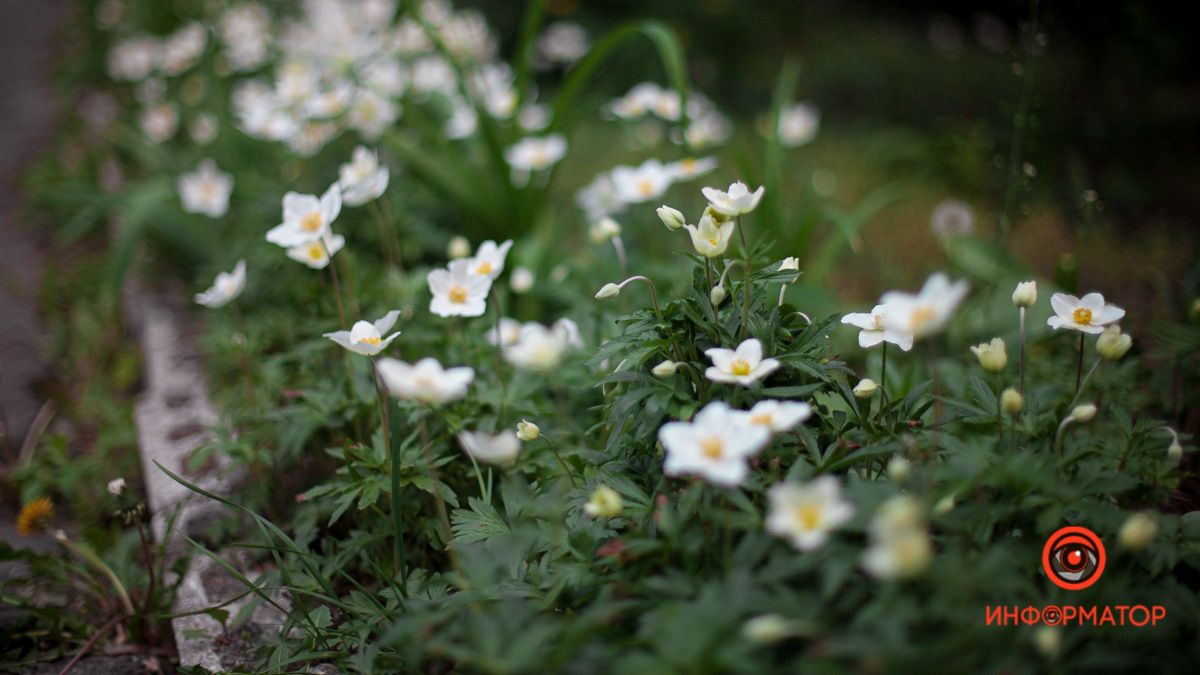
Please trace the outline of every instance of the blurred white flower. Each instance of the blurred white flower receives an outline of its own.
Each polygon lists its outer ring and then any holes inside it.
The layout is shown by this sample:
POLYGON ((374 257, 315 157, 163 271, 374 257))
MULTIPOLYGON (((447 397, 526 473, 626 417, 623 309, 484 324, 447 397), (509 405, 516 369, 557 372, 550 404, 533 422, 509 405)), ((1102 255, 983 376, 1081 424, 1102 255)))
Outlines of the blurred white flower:
POLYGON ((349 109, 346 114, 346 127, 358 131, 363 138, 369 141, 379 138, 398 118, 400 114, 400 107, 386 96, 369 89, 360 92, 350 105, 349 109))
POLYGON ((708 173, 716 169, 719 163, 717 158, 712 156, 700 158, 686 158, 666 165, 665 169, 671 178, 672 182, 678 182, 692 179, 708 173))
POLYGON ((714 365, 706 369, 705 376, 711 381, 748 386, 763 378, 780 367, 780 362, 773 358, 763 358, 761 342, 755 338, 744 340, 735 350, 723 348, 710 348, 704 352, 712 361, 714 365))
POLYGON ((694 249, 701 255, 709 258, 718 257, 724 254, 727 249, 736 225, 736 221, 728 218, 719 224, 707 208, 698 225, 684 225, 690 236, 694 249))
POLYGON ((468 317, 481 316, 486 310, 486 299, 491 287, 492 280, 490 276, 474 273, 472 259, 459 259, 451 261, 446 269, 434 269, 427 274, 427 281, 431 294, 430 311, 438 316, 445 317, 459 316, 468 317))
POLYGON ((518 113, 517 121, 522 130, 529 132, 536 132, 544 129, 550 124, 550 110, 546 106, 535 103, 526 103, 518 113))
POLYGON ((196 144, 202 146, 207 145, 213 141, 217 136, 219 132, 219 123, 216 117, 209 113, 201 113, 192 119, 188 127, 188 131, 189 135, 196 144))
POLYGON ((120 477, 107 482, 107 491, 114 496, 120 496, 127 488, 125 479, 120 477))
POLYGON ((861 348, 868 349, 874 347, 885 341, 896 345, 904 351, 911 350, 913 343, 913 336, 895 329, 886 327, 884 323, 884 317, 887 310, 886 305, 877 305, 868 313, 850 313, 843 316, 842 323, 854 326, 861 329, 857 339, 861 348))
POLYGON ((745 183, 739 181, 730 185, 727 191, 708 187, 702 188, 702 193, 714 211, 730 218, 749 213, 756 208, 763 195, 765 188, 761 186, 751 193, 745 183))
POLYGON ((142 130, 148 139, 154 143, 160 143, 174 137, 179 125, 179 114, 177 108, 171 103, 160 103, 143 109, 139 117, 139 122, 142 130))
POLYGON ((359 206, 375 199, 382 195, 388 187, 390 175, 387 167, 380 164, 377 154, 363 146, 358 146, 353 152, 352 161, 340 167, 338 187, 341 191, 341 197, 345 204, 351 206, 359 206))
POLYGON ((690 122, 685 131, 684 136, 688 145, 696 149, 704 148, 719 144, 727 140, 732 132, 732 125, 726 117, 714 111, 710 111, 700 115, 691 117, 690 122))
POLYGON ((503 347, 503 355, 506 361, 518 368, 543 373, 551 371, 558 367, 568 351, 578 339, 577 330, 573 322, 563 323, 561 319, 555 326, 549 327, 536 323, 528 323, 523 326, 517 339, 514 343, 503 347))
POLYGON ((1007 355, 1005 342, 997 336, 989 342, 970 347, 971 351, 975 354, 982 368, 988 372, 997 373, 1003 371, 1007 363, 1007 355))
POLYGON ((291 259, 304 264, 313 269, 323 269, 327 266, 334 255, 344 247, 346 239, 342 236, 327 231, 323 236, 316 240, 291 246, 287 250, 287 256, 291 259))
POLYGON ((474 378, 474 370, 469 367, 444 368, 435 358, 425 358, 411 365, 403 361, 389 358, 384 358, 378 361, 377 368, 381 379, 393 397, 419 401, 426 404, 437 405, 463 398, 474 378))
POLYGON ((1117 322, 1125 316, 1125 310, 1114 305, 1107 304, 1101 294, 1093 292, 1085 295, 1081 298, 1062 293, 1056 293, 1051 296, 1051 305, 1056 315, 1049 318, 1047 324, 1054 329, 1066 328, 1090 334, 1099 334, 1103 332, 1106 325, 1117 322))
POLYGON ((283 222, 270 230, 265 237, 267 241, 282 247, 293 247, 303 244, 318 241, 331 233, 331 225, 340 213, 342 202, 341 191, 337 183, 329 187, 321 197, 290 192, 285 194, 282 200, 283 222))
POLYGON ((768 400, 761 400, 745 413, 747 424, 765 426, 774 433, 781 433, 786 432, 807 420, 812 414, 812 408, 810 404, 803 402, 768 400))
POLYGON ((862 561, 863 568, 875 577, 886 580, 895 580, 915 577, 927 568, 933 557, 932 544, 919 507, 911 497, 900 495, 887 500, 875 514, 869 528, 871 544, 864 553, 862 561))
POLYGON ((974 229, 974 214, 970 206, 965 202, 955 199, 947 199, 936 205, 931 214, 930 225, 933 232, 938 236, 971 234, 974 229))
POLYGON ((383 317, 372 323, 361 320, 356 322, 349 331, 344 330, 323 334, 323 336, 333 341, 348 350, 360 355, 373 356, 383 351, 400 333, 399 331, 383 337, 395 324, 400 314, 400 310, 391 310, 383 317))
POLYGON ((837 478, 826 474, 806 484, 786 482, 776 484, 768 490, 770 508, 765 523, 766 530, 771 534, 788 539, 794 547, 802 551, 809 551, 821 547, 827 540, 830 532, 849 521, 854 513, 853 505, 841 497, 840 485, 837 478))
POLYGON ((589 229, 589 239, 593 244, 598 245, 605 243, 620 235, 622 230, 620 224, 610 217, 604 217, 594 223, 589 229))
POLYGON ((494 240, 488 240, 481 243, 476 251, 475 256, 471 258, 469 268, 472 273, 494 280, 503 272, 507 255, 513 244, 512 240, 506 240, 498 245, 494 240))
POLYGON ((522 139, 505 151, 505 159, 513 170, 514 183, 523 184, 528 181, 529 173, 547 170, 556 164, 565 156, 567 149, 567 144, 564 136, 560 134, 552 134, 544 137, 531 136, 522 139))
POLYGON ((777 130, 780 143, 787 147, 797 147, 811 142, 817 135, 820 119, 818 110, 813 105, 806 103, 797 103, 783 107, 780 111, 777 130))
POLYGON ((177 182, 177 188, 185 212, 202 214, 214 218, 224 216, 228 210, 230 196, 233 188, 233 175, 221 171, 212 159, 205 159, 199 165, 196 171, 181 175, 177 182))
POLYGON ((462 236, 455 236, 450 241, 447 248, 447 255, 450 260, 470 257, 471 252, 470 244, 469 240, 462 236))
POLYGON ((199 304, 214 309, 224 306, 238 297, 244 289, 246 281, 246 264, 244 260, 239 260, 231 272, 222 272, 218 273, 212 286, 203 292, 195 295, 194 300, 199 304))
POLYGON ((1120 359, 1128 352, 1132 345, 1132 337, 1128 334, 1123 334, 1119 326, 1111 325, 1105 327, 1096 344, 1097 353, 1104 359, 1114 361, 1120 359))
POLYGON ((532 289, 536 280, 533 271, 526 267, 522 266, 514 267, 510 279, 510 286, 515 294, 522 294, 526 293, 532 289))
POLYGON ((498 326, 491 327, 487 334, 487 341, 493 345, 508 346, 516 343, 520 336, 522 328, 522 323, 509 317, 504 317, 499 320, 498 326))
POLYGON ((732 410, 724 402, 714 401, 701 410, 691 422, 676 421, 665 424, 659 431, 658 438, 666 452, 664 471, 667 475, 697 475, 714 484, 731 487, 741 485, 748 471, 747 459, 758 452, 770 440, 771 432, 766 427, 746 425, 742 414, 732 410))
POLYGON ((160 68, 166 74, 172 76, 178 75, 190 69, 201 57, 207 45, 208 35, 204 26, 197 22, 190 22, 177 30, 165 39, 161 46, 160 59, 160 68))
POLYGON ((153 72, 159 63, 159 44, 157 40, 151 37, 133 37, 116 43, 109 52, 107 62, 107 73, 113 80, 136 81, 143 80, 153 72))
POLYGON ((654 82, 644 82, 636 85, 625 95, 612 101, 608 108, 613 115, 624 120, 634 120, 645 116, 664 94, 662 87, 654 82))
POLYGON ((662 378, 668 377, 673 375, 677 372, 678 366, 676 362, 669 360, 664 360, 651 369, 652 374, 657 377, 662 378))
POLYGON ((609 173, 603 173, 598 176, 590 183, 576 193, 576 203, 584 213, 588 221, 594 222, 618 212, 624 207, 609 173))
POLYGON ((509 429, 493 435, 482 432, 475 432, 463 430, 458 435, 458 439, 461 446, 466 452, 478 461, 490 464, 501 465, 511 464, 517 457, 521 449, 521 442, 517 435, 509 429))
POLYGON ((269 55, 271 30, 270 29, 270 13, 264 6, 256 2, 249 2, 229 8, 218 18, 217 31, 225 49, 225 54, 231 68, 236 71, 251 71, 263 64, 269 55))
POLYGON ((1145 512, 1131 514, 1122 525, 1118 533, 1118 539, 1120 546, 1128 550, 1135 551, 1145 548, 1155 537, 1159 528, 1157 521, 1149 514, 1145 512))
POLYGON ((864 399, 873 396, 878 389, 878 385, 872 380, 868 378, 862 378, 855 386, 852 390, 852 392, 855 397, 864 399))
POLYGON ((594 490, 584 508, 585 513, 595 518, 615 518, 621 514, 624 504, 620 494, 607 485, 600 485, 594 490))
POLYGON ((885 293, 880 301, 883 306, 883 326, 885 330, 892 330, 918 338, 929 336, 943 329, 968 292, 969 287, 965 279, 953 282, 943 273, 935 273, 929 277, 918 294, 895 291, 885 293))
POLYGON ((670 187, 672 180, 672 173, 657 159, 649 159, 637 167, 622 165, 615 167, 610 174, 614 191, 619 202, 628 205, 644 203, 658 198, 670 187))
POLYGON ((538 51, 542 58, 552 63, 561 64, 571 64, 584 56, 589 48, 587 34, 583 27, 576 23, 565 21, 559 21, 549 25, 538 39, 537 44, 538 51))

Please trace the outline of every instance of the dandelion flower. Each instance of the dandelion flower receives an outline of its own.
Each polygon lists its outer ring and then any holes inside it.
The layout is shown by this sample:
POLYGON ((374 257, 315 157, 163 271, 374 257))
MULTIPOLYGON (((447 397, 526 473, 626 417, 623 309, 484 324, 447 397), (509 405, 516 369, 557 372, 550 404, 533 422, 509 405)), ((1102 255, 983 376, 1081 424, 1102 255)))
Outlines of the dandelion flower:
POLYGON ((53 503, 48 497, 39 497, 24 505, 17 516, 16 524, 19 535, 24 537, 48 528, 54 515, 54 508, 53 503))

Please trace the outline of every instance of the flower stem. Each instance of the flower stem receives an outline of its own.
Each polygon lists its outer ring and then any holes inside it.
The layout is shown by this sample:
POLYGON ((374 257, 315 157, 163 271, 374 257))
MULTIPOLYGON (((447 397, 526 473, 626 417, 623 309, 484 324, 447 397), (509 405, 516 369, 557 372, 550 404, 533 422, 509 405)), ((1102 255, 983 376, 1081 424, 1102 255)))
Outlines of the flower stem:
POLYGON ((400 487, 400 468, 399 443, 394 443, 391 432, 391 421, 388 409, 389 403, 382 381, 377 369, 376 361, 372 357, 371 364, 380 410, 383 442, 390 457, 390 470, 391 496, 390 507, 393 524, 393 556, 394 572, 403 580, 405 572, 406 558, 403 540, 403 532, 400 487))
POLYGON ((750 251, 742 222, 738 221, 736 227, 743 250, 744 258, 743 304, 742 310, 741 333, 741 338, 744 340, 749 331, 748 323, 749 319, 750 293, 750 287, 749 287, 751 268, 750 259, 750 251))
POLYGON ((503 344, 500 328, 502 313, 501 301, 498 292, 493 287, 492 295, 495 311, 493 326, 495 339, 494 362, 495 370, 501 393, 500 406, 500 417, 505 417, 507 398, 506 382, 504 381, 501 355, 503 344))
POLYGON ((152 604, 156 586, 153 561, 147 538, 145 534, 141 520, 135 519, 143 556, 146 566, 148 577, 148 584, 144 603, 143 616, 145 618, 149 617, 152 609, 152 604))
POLYGON ((714 329, 719 337, 720 332, 719 325, 719 317, 716 304, 712 300, 712 289, 714 288, 712 280, 712 264, 711 259, 706 257, 705 260, 705 271, 706 283, 708 290, 708 294, 710 301, 710 306, 712 310, 714 322, 714 329))
POLYGON ((1081 385, 1077 385, 1077 390, 1068 407, 1068 411, 1073 409, 1078 401, 1083 391, 1098 368, 1103 359, 1098 358, 1094 364, 1084 376, 1081 385))
POLYGON ((619 235, 614 235, 612 239, 613 246, 619 262, 622 278, 628 275, 626 251, 622 239, 619 235))
POLYGON ((432 455, 431 444, 427 426, 427 416, 422 416, 419 425, 419 433, 426 463, 427 474, 431 481, 437 514, 442 527, 445 544, 445 549, 453 568, 462 578, 463 574, 453 543, 453 536, 444 499, 439 488, 440 480, 432 455))
POLYGON ((346 325, 345 315, 339 278, 332 256, 327 245, 322 240, 322 245, 325 249, 331 276, 338 312, 340 325, 346 325))
POLYGON ((1081 332, 1079 338, 1079 342, 1077 366, 1077 373, 1075 391, 1075 397, 1078 397, 1081 387, 1081 381, 1083 365, 1083 359, 1085 346, 1084 333, 1081 332))
POLYGON ((887 366, 888 344, 885 340, 882 344, 882 357, 880 383, 881 403, 879 414, 881 423, 886 423, 885 416, 885 411, 887 410, 889 401, 886 387, 887 381, 887 366))
POLYGON ((541 437, 550 448, 561 468, 568 477, 573 485, 579 486, 576 477, 561 455, 556 444, 551 441, 548 436, 542 435, 541 437))
POLYGON ((1025 389, 1025 323, 1026 307, 1019 307, 1019 350, 1019 393, 1024 397, 1025 389))
POLYGON ((60 531, 55 538, 77 556, 102 573, 111 583, 120 600, 126 616, 133 616, 135 613, 133 605, 125 588, 111 568, 93 552, 76 544, 64 533, 60 531))

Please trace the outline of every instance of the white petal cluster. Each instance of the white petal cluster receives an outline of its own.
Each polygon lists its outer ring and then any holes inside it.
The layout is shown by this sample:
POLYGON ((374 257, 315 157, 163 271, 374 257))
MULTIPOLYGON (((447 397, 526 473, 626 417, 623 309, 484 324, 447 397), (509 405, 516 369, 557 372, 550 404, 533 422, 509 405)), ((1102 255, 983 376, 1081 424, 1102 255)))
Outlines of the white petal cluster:
POLYGON ((327 338, 353 353, 369 356, 377 355, 385 349, 400 333, 399 331, 383 337, 395 324, 400 314, 400 310, 391 310, 383 317, 374 322, 362 321, 356 322, 349 331, 344 330, 323 334, 327 338))

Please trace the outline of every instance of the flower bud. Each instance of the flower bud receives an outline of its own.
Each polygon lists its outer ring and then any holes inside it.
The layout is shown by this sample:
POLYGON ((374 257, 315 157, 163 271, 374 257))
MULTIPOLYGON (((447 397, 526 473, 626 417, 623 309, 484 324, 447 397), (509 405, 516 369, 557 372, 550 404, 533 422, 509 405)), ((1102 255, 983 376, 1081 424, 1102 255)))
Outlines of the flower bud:
POLYGON ((890 479, 898 483, 904 482, 910 474, 911 464, 907 459, 899 455, 891 457, 887 465, 887 473, 890 479))
POLYGON ((663 224, 670 230, 677 230, 683 227, 686 222, 684 215, 678 210, 668 206, 664 205, 657 208, 656 212, 663 224))
POLYGON ((935 515, 942 515, 950 512, 955 507, 956 501, 954 495, 952 494, 944 497, 934 504, 932 511, 935 515))
POLYGON ((989 343, 984 343, 970 348, 972 352, 976 355, 982 368, 988 372, 999 373, 1003 370, 1007 362, 1006 346, 1003 340, 997 337, 992 339, 989 343))
POLYGON ((671 376, 676 373, 678 366, 676 362, 669 360, 664 360, 664 361, 653 367, 651 372, 655 377, 663 378, 671 376))
POLYGON ((595 295, 595 299, 602 300, 612 298, 620 294, 620 286, 614 283, 608 283, 601 288, 595 295))
POLYGON ((611 518, 619 516, 623 509, 623 500, 618 492, 606 485, 601 485, 595 489, 584 509, 587 514, 599 518, 611 518))
POLYGON ((742 626, 742 634, 748 640, 755 643, 766 644, 777 642, 788 637, 791 633, 791 628, 788 620, 777 614, 765 614, 750 619, 742 626))
POLYGON ((1097 407, 1093 404, 1089 403, 1076 406, 1070 413, 1071 418, 1076 422, 1085 423, 1094 418, 1097 412, 1097 407))
POLYGON ((535 282, 535 275, 528 267, 518 266, 513 269, 510 281, 510 285, 514 293, 523 294, 531 290, 535 282))
POLYGON ((527 442, 535 440, 540 437, 540 428, 536 424, 523 419, 517 426, 517 437, 522 441, 527 442))
POLYGON ((593 243, 600 244, 610 240, 621 234, 621 226, 613 219, 608 216, 593 224, 590 230, 590 238, 593 243))
POLYGON ((107 489, 109 493, 115 496, 121 495, 126 489, 126 483, 124 478, 117 478, 107 483, 107 489))
POLYGON ((471 252, 470 243, 465 237, 459 236, 455 236, 450 241, 448 247, 447 254, 450 259, 458 259, 470 256, 471 252))
POLYGON ((1183 449, 1181 445, 1177 442, 1173 442, 1168 448, 1167 453, 1168 458, 1172 465, 1178 465, 1182 459, 1183 449))
POLYGON ((1123 548, 1135 551, 1143 548, 1156 536, 1158 529, 1158 524, 1151 516, 1140 511, 1130 516, 1121 527, 1118 533, 1118 541, 1123 548))
POLYGON ((781 271, 799 271, 799 261, 797 257, 786 257, 781 263, 779 269, 781 271))
POLYGON ((853 389, 854 396, 864 399, 869 398, 875 393, 878 387, 874 381, 868 378, 863 378, 853 389))
POLYGON ((717 285, 712 288, 710 292, 710 300, 714 306, 719 306, 727 296, 727 292, 722 285, 717 285))
POLYGON ((1129 350, 1132 344, 1132 338, 1127 334, 1122 334, 1120 326, 1111 325, 1106 327, 1098 339, 1096 345, 1097 352, 1103 359, 1114 361, 1121 359, 1129 350))
POLYGON ((1037 288, 1036 281, 1019 282, 1012 295, 1012 302, 1017 307, 1029 307, 1036 303, 1037 297, 1037 288))
POLYGON ((1016 389, 1009 387, 1004 390, 1001 395, 1001 406, 1003 411, 1010 415, 1016 415, 1023 409, 1023 397, 1016 389))
POLYGON ((1038 627, 1033 636, 1034 647, 1042 654, 1047 657, 1053 656, 1059 651, 1062 640, 1061 629, 1057 626, 1043 625, 1038 627))

